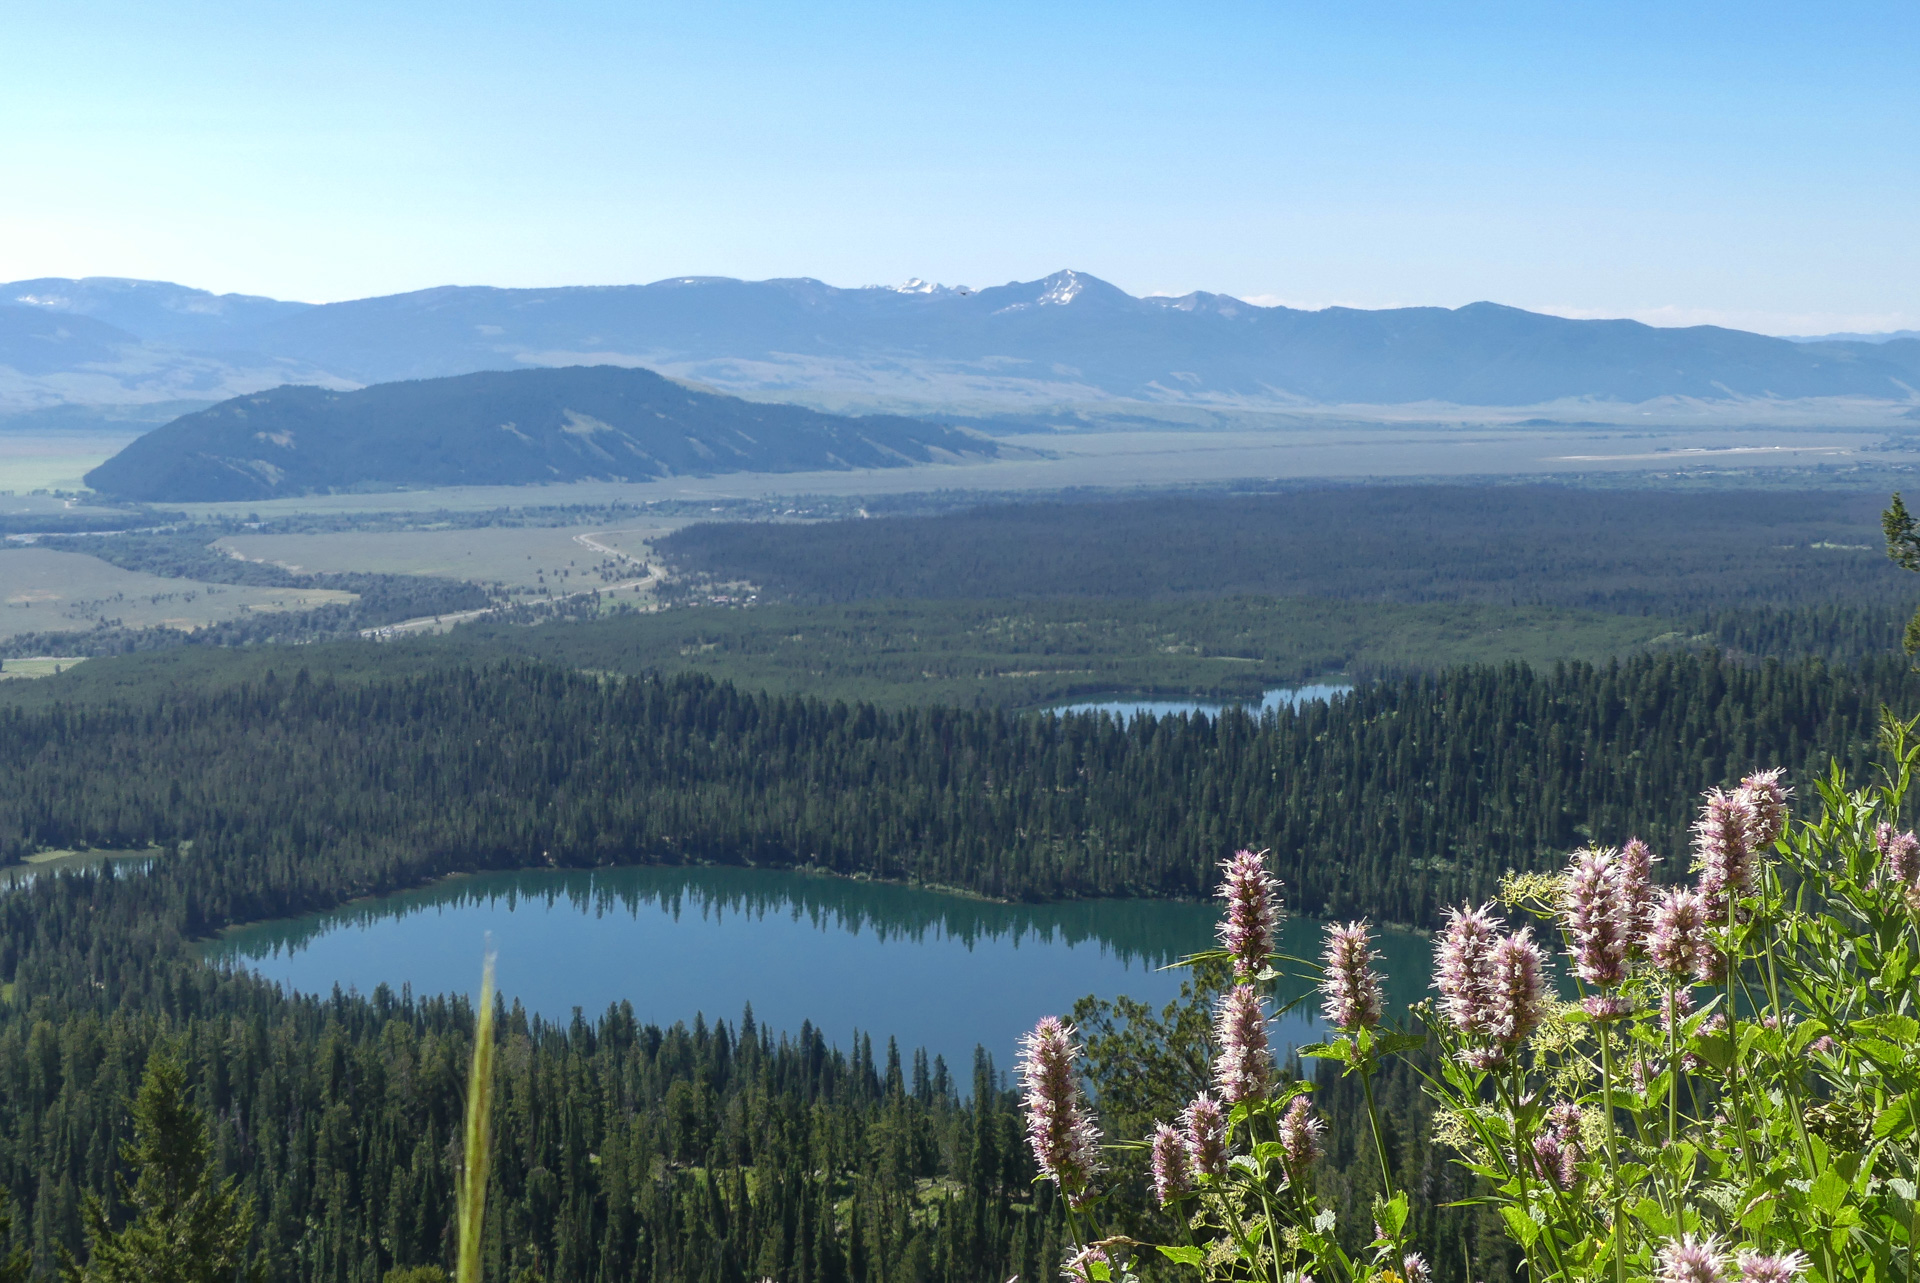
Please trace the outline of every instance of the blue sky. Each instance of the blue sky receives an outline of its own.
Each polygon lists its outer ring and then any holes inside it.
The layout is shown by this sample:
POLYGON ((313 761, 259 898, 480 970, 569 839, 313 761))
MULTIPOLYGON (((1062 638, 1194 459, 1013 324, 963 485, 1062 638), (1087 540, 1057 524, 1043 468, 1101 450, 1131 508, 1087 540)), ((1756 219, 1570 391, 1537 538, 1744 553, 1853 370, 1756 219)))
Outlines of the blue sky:
POLYGON ((1305 4, 593 3, 194 4, 0 6, 0 278, 97 274, 166 278, 210 288, 325 300, 456 283, 512 285, 618 283, 689 274, 817 277, 842 286, 925 278, 982 286, 1075 266, 1139 293, 1206 289, 1292 305, 1462 304, 1482 298, 1573 315, 1633 315, 1660 323, 1720 322, 1782 333, 1920 326, 1920 6, 1906 4, 1305 4))

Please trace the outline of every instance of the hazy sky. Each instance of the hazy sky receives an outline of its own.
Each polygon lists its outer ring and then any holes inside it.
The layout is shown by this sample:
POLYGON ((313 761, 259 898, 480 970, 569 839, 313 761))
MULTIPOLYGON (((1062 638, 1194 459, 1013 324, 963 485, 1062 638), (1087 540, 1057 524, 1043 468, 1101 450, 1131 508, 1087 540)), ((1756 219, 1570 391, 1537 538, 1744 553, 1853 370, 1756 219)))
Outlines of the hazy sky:
POLYGON ((1711 321, 1782 333, 1920 326, 1920 4, 1403 3, 1016 3, 431 3, 91 4, 0 4, 0 279, 85 274, 163 278, 213 288, 323 301, 449 283, 516 285, 638 282, 674 275, 813 276, 842 286, 925 278, 980 287, 1075 266, 1137 293, 1210 290, 1299 305, 1461 304, 1482 298, 1574 315, 1631 315, 1660 323, 1711 321))

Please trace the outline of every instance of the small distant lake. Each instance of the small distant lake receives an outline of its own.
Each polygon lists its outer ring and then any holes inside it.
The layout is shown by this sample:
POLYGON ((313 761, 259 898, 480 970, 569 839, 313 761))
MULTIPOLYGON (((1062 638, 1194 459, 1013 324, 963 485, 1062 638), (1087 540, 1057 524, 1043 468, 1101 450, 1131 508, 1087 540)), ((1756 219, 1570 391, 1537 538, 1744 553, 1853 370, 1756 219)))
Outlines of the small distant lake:
POLYGON ((1314 684, 1288 688, 1278 688, 1266 691, 1257 703, 1251 700, 1233 701, 1114 699, 1061 705, 1049 710, 1064 713, 1103 712, 1123 722, 1138 716, 1158 716, 1199 713, 1216 716, 1228 709, 1241 708, 1256 716, 1313 701, 1327 701, 1354 689, 1350 684, 1314 684))
MULTIPOLYGON (((1183 973, 1155 969, 1213 944, 1214 905, 1150 900, 1096 900, 1044 905, 1002 905, 903 886, 763 870, 647 867, 584 871, 542 870, 470 876, 317 915, 241 928, 205 946, 209 962, 246 967, 295 991, 325 995, 336 986, 370 995, 380 984, 417 994, 475 991, 488 935, 498 953, 498 983, 503 994, 549 1020, 566 1021, 577 1007, 591 1020, 624 999, 644 1022, 738 1021, 749 1002, 760 1025, 791 1034, 809 1020, 833 1043, 848 1048, 856 1030, 870 1034, 879 1052, 888 1038, 941 1055, 964 1085, 976 1045, 985 1046, 1002 1069, 1012 1066, 1016 1041, 1042 1014, 1065 1014, 1083 994, 1128 995, 1159 1004, 1177 997, 1183 973)), ((1430 945, 1416 936, 1390 933, 1381 940, 1396 1008, 1420 997, 1430 969, 1430 945)), ((1281 951, 1300 956, 1318 955, 1320 925, 1289 918, 1281 951)), ((1297 1046, 1321 1036, 1305 1007, 1276 1022, 1276 1038, 1297 1046)))

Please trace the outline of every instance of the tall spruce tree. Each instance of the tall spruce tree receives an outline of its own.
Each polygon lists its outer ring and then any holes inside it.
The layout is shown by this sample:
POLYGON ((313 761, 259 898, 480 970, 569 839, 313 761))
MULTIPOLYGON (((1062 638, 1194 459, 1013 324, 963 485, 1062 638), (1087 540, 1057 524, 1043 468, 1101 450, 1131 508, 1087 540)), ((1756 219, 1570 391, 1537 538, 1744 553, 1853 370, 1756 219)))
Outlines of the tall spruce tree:
POLYGON ((169 1048, 160 1043, 151 1052, 133 1108, 134 1138, 121 1153, 137 1173, 132 1185, 118 1177, 120 1200, 134 1210, 133 1220, 116 1230, 101 1199, 89 1193, 82 1211, 87 1257, 84 1265, 69 1259, 64 1270, 69 1283, 258 1283, 265 1278, 264 1261, 245 1259, 255 1223, 252 1201, 243 1200, 232 1178, 215 1184, 206 1119, 189 1098, 185 1070, 169 1048))

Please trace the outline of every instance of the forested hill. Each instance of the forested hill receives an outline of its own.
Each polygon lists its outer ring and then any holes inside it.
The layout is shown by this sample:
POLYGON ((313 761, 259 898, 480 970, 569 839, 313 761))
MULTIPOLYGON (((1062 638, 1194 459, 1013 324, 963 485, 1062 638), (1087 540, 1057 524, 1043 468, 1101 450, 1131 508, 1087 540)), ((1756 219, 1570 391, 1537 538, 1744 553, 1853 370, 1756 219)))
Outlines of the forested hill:
POLYGON ((656 545, 678 570, 756 585, 764 596, 805 601, 929 598, 974 599, 1064 596, 1163 598, 1197 595, 1263 594, 1353 599, 1541 604, 1635 614, 1849 601, 1877 606, 1913 600, 1915 582, 1886 558, 1879 520, 1884 492, 1607 490, 1547 485, 1382 485, 1333 487, 1267 494, 1183 495, 990 505, 946 514, 796 525, 717 521, 687 526, 656 545))
POLYGON ((895 466, 998 453, 992 441, 965 430, 892 416, 840 417, 789 405, 758 403, 687 387, 642 368, 584 366, 484 373, 379 385, 348 392, 293 385, 234 399, 179 418, 139 438, 86 476, 87 484, 114 498, 179 502, 258 499, 342 489, 464 485, 512 485, 592 479, 627 480, 748 470, 768 472, 895 466))
POLYGON ((814 868, 954 886, 993 896, 1206 895, 1222 855, 1241 845, 1268 846, 1297 909, 1426 925, 1447 905, 1489 894, 1505 870, 1556 867, 1574 845, 1639 833, 1672 857, 1684 851, 1693 797, 1759 766, 1785 764, 1801 782, 1836 758, 1859 770, 1871 758, 1879 706, 1920 711, 1920 677, 1896 659, 1845 671, 1808 663, 1740 667, 1708 658, 1669 656, 1604 667, 1472 669, 1375 687, 1258 722, 1244 715, 1115 722, 929 708, 896 711, 749 694, 699 678, 608 680, 531 666, 450 669, 344 687, 302 676, 119 706, 0 712, 0 855, 14 860, 38 848, 194 843, 187 931, 299 912, 469 869, 638 862, 715 862, 814 868))

